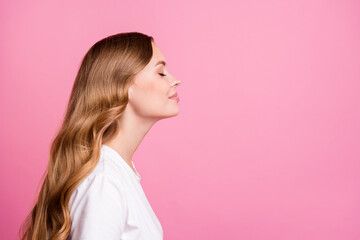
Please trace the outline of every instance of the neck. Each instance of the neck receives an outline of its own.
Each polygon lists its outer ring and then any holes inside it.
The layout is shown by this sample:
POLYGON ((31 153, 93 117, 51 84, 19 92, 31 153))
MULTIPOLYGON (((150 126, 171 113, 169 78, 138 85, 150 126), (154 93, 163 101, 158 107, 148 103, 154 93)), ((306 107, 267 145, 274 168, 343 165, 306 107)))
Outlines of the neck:
POLYGON ((140 144, 144 137, 154 124, 158 120, 150 118, 141 118, 137 115, 130 112, 127 107, 119 120, 119 131, 115 137, 102 143, 112 148, 119 153, 119 154, 133 170, 135 170, 132 165, 132 161, 133 155, 140 144))

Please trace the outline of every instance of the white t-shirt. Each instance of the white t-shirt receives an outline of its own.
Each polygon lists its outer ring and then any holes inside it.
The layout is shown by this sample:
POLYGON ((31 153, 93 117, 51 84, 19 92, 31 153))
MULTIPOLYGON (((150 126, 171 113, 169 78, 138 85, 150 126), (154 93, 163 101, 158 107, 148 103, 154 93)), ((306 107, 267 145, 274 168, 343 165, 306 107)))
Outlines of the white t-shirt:
POLYGON ((163 240, 163 234, 162 226, 150 205, 140 184, 140 176, 132 162, 135 172, 115 150, 108 146, 103 144, 101 148, 101 153, 98 165, 95 167, 94 171, 90 174, 80 183, 72 194, 69 201, 69 207, 71 219, 71 229, 67 240, 106 240, 163 240))

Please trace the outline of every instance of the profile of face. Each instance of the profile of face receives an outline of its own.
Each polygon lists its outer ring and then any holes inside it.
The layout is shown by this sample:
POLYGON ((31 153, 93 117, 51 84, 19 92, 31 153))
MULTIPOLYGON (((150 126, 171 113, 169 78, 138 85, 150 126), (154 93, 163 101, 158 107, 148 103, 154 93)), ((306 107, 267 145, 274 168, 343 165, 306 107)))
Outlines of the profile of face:
POLYGON ((165 59, 162 53, 155 43, 152 42, 153 51, 153 55, 150 61, 143 70, 136 74, 129 89, 129 98, 128 107, 130 107, 134 113, 143 118, 159 119, 171 117, 177 115, 179 111, 178 105, 179 99, 178 97, 170 97, 176 93, 175 87, 181 84, 181 82, 167 71, 167 67, 165 59))

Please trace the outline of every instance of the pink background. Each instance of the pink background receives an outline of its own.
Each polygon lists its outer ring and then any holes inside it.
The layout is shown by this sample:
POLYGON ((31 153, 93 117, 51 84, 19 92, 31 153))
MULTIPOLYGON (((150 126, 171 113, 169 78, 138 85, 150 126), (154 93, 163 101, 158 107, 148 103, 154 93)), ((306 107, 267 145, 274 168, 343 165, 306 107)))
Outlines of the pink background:
POLYGON ((132 159, 142 177, 142 186, 163 227, 165 239, 250 239, 259 240, 332 239, 351 240, 360 239, 360 46, 360 2, 347 0, 266 1, 164 1, 6 1, 0 2, 0 25, 1 29, 0 64, 1 77, 0 88, 0 144, 1 158, 0 239, 15 239, 20 224, 30 209, 32 201, 47 163, 50 142, 61 122, 80 61, 86 52, 96 41, 118 32, 139 31, 153 36, 169 65, 168 70, 183 82, 177 89, 180 97, 178 117, 158 121, 146 136, 132 159))

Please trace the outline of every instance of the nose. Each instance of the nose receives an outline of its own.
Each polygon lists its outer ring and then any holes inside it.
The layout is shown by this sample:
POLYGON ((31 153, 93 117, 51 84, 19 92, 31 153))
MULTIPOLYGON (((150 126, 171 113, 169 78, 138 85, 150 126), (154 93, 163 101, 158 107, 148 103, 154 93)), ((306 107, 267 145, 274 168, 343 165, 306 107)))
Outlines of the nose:
POLYGON ((181 81, 175 77, 174 77, 172 81, 171 87, 172 86, 179 86, 181 83, 181 81))

